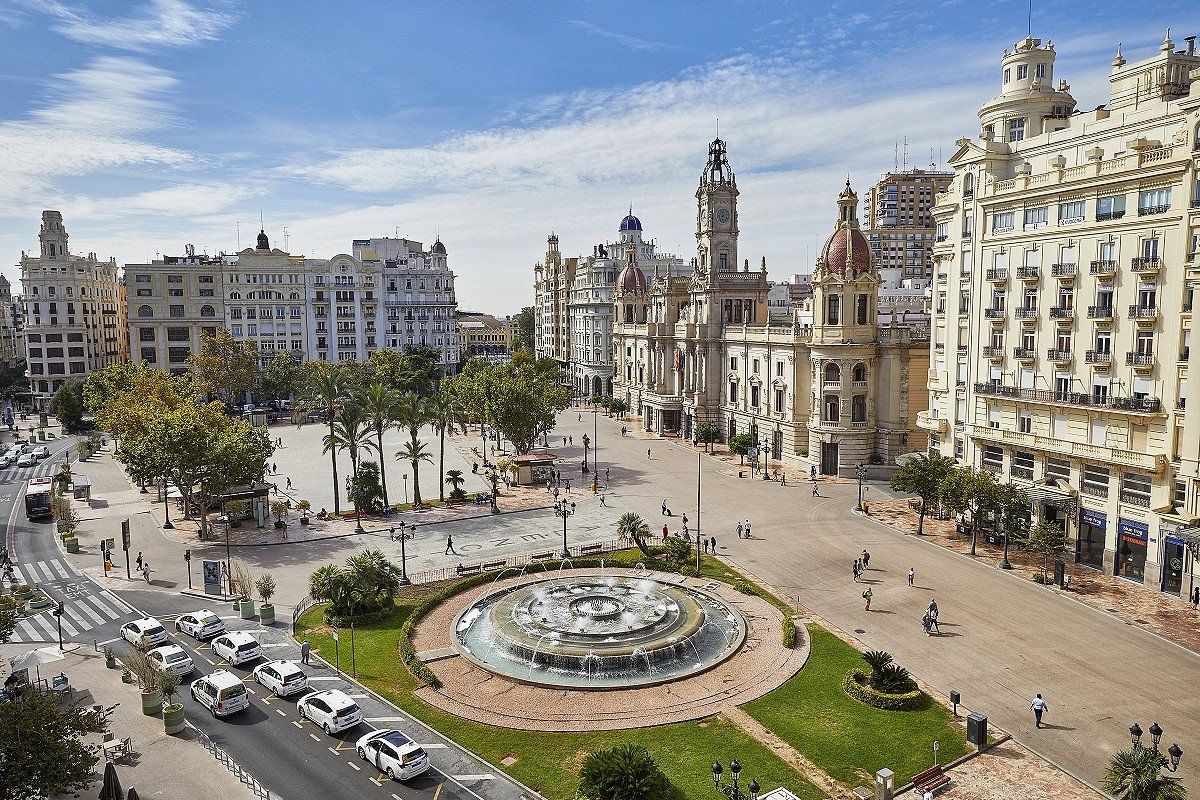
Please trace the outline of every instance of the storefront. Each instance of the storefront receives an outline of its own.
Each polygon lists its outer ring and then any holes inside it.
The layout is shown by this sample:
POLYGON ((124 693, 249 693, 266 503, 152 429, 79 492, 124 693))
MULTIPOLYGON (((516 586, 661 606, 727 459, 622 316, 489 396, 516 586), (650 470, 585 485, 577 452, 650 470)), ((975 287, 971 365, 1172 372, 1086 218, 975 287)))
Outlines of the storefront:
POLYGON ((1117 556, 1115 566, 1115 574, 1133 581, 1143 582, 1147 555, 1148 535, 1148 527, 1146 523, 1119 518, 1118 530, 1117 556))
POLYGON ((1168 533, 1164 538, 1164 549, 1162 557, 1162 591, 1177 596, 1182 593, 1184 574, 1185 544, 1181 537, 1168 533))
POLYGON ((1080 517, 1076 547, 1076 560, 1079 564, 1098 569, 1103 569, 1103 561, 1106 539, 1106 517, 1104 513, 1083 507, 1080 511, 1080 517))

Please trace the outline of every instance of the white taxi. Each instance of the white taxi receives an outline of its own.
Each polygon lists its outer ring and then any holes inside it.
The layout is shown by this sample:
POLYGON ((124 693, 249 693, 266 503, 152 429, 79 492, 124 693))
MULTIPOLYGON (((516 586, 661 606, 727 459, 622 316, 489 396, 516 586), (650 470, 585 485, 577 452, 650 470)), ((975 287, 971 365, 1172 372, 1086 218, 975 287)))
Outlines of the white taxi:
POLYGON ((234 666, 260 658, 262 653, 261 647, 255 638, 248 633, 238 631, 221 635, 212 641, 211 646, 212 652, 226 661, 229 665, 234 666))
POLYGON ((360 707, 345 693, 335 688, 324 691, 311 693, 302 698, 296 705, 301 719, 309 719, 319 726, 328 734, 334 734, 353 727, 363 720, 360 707))
POLYGON ((165 645, 151 650, 146 654, 162 671, 170 671, 181 677, 188 675, 195 670, 195 664, 185 651, 177 645, 165 645))
POLYGON ((407 781, 420 775, 429 770, 430 766, 427 752, 403 733, 394 729, 384 729, 370 732, 357 740, 356 749, 359 757, 378 768, 393 780, 407 781))
POLYGON ((152 617, 144 617, 144 618, 132 621, 122 626, 121 631, 122 638, 134 646, 145 649, 157 646, 164 643, 168 640, 168 634, 158 620, 152 617))
POLYGON ((245 684, 235 675, 225 670, 217 670, 207 675, 199 678, 192 682, 190 690, 192 698, 209 710, 214 717, 224 716, 249 708, 249 698, 245 684))
POLYGON ((308 688, 308 679, 303 670, 294 662, 286 660, 276 660, 260 665, 253 670, 252 675, 259 684, 269 689, 278 697, 285 697, 308 688))
POLYGON ((187 634, 198 641, 226 632, 226 628, 222 620, 211 610, 205 609, 183 614, 176 619, 175 626, 176 630, 187 634))

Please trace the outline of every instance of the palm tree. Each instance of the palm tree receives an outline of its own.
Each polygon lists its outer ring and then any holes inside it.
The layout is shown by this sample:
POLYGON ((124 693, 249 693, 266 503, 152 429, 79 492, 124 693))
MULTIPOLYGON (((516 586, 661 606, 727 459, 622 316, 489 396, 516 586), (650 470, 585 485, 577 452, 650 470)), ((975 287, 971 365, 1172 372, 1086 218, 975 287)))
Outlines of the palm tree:
POLYGON ((633 512, 625 512, 619 519, 617 523, 617 532, 619 537, 632 540, 643 554, 647 557, 651 556, 646 543, 649 536, 649 526, 639 515, 633 512))
MULTIPOLYGON (((448 470, 443 484, 452 486, 451 498, 457 497, 461 487, 465 480, 462 470, 448 470)), ((443 497, 444 499, 444 490, 443 497)))
POLYGON ((309 577, 309 594, 313 599, 331 601, 338 585, 343 579, 343 571, 341 567, 334 565, 325 565, 314 571, 309 577))
POLYGON ((347 558, 346 571, 351 582, 361 589, 361 594, 373 608, 389 606, 394 602, 395 595, 399 588, 400 573, 396 566, 387 560, 383 553, 377 549, 372 549, 347 558))
MULTIPOLYGON (((429 420, 439 435, 439 473, 445 475, 444 459, 445 439, 448 431, 452 436, 455 430, 455 426, 460 423, 461 413, 453 397, 445 390, 427 399, 426 406, 429 420)), ((445 500, 444 484, 439 482, 440 500, 445 500)))
MULTIPOLYGON (((346 382, 344 374, 335 366, 323 364, 315 372, 309 389, 319 402, 327 417, 330 437, 334 432, 334 421, 346 390, 346 382)), ((334 515, 340 514, 340 491, 337 472, 336 451, 326 448, 326 452, 330 452, 332 465, 334 515)))
POLYGON ((409 392, 401 395, 396 399, 395 421, 399 428, 407 429, 411 442, 418 442, 420 429, 429 419, 429 414, 426 402, 415 393, 409 392))
POLYGON ((408 460, 412 466, 414 490, 414 508, 421 506, 421 499, 419 479, 419 465, 422 461, 432 463, 432 455, 426 451, 426 445, 418 440, 414 439, 405 444, 396 455, 397 460, 408 460))
MULTIPOLYGON (((350 458, 352 467, 352 485, 357 485, 358 462, 361 451, 371 447, 371 431, 361 409, 357 406, 347 406, 342 409, 336 422, 331 427, 331 432, 324 437, 324 451, 334 453, 335 459, 337 450, 345 450, 350 458)), ((355 503, 355 516, 358 529, 361 533, 361 505, 355 503)))
POLYGON ((392 389, 381 382, 377 381, 365 389, 358 397, 358 402, 368 423, 376 434, 376 448, 380 455, 380 480, 382 485, 384 506, 390 512, 383 452, 383 433, 395 420, 398 395, 392 389))
POLYGON ((1187 793, 1178 778, 1161 775, 1161 769, 1169 763, 1165 755, 1156 749, 1138 747, 1118 752, 1114 755, 1105 772, 1104 790, 1121 800, 1184 800, 1187 793))

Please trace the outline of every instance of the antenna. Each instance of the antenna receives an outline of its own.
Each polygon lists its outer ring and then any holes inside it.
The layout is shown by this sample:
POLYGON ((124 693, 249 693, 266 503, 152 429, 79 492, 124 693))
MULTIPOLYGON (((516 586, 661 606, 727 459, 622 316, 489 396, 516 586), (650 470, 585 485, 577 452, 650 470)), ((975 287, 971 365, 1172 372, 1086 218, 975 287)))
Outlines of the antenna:
POLYGON ((265 225, 263 219, 263 213, 260 209, 260 230, 265 231, 265 225))
POLYGON ((898 173, 899 169, 899 140, 894 140, 894 160, 893 171, 898 173))
POLYGON ((1027 36, 1031 38, 1031 29, 1032 7, 1032 0, 1028 0, 1027 27, 1027 36))
POLYGON ((237 247, 240 252, 240 221, 236 222, 237 234, 237 247))
POLYGON ((715 127, 716 137, 719 141, 719 117, 715 117, 715 127))
POLYGON ((902 163, 905 170, 907 169, 907 158, 908 146, 907 135, 903 139, 903 156, 902 163))

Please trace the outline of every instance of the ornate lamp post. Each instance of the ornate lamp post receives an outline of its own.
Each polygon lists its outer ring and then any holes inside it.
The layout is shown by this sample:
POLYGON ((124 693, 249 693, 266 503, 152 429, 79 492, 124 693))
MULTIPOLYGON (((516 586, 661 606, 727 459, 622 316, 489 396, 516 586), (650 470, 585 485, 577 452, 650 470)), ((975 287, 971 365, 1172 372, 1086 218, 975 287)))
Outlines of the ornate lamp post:
POLYGON ((865 464, 859 463, 856 468, 856 475, 858 482, 858 499, 857 510, 861 511, 863 506, 863 481, 865 480, 867 472, 865 464))
POLYGON ((593 495, 598 494, 598 477, 599 473, 598 458, 598 411, 593 409, 594 425, 594 429, 592 443, 594 448, 593 457, 593 495))
MULTIPOLYGON (((1171 772, 1176 772, 1183 753, 1177 744, 1173 744, 1167 751, 1169 758, 1163 765, 1171 772)), ((1143 732, 1139 724, 1135 722, 1129 729, 1133 749, 1142 749, 1141 738, 1143 732)), ((1152 747, 1155 752, 1159 752, 1159 744, 1162 738, 1163 730, 1157 723, 1153 723, 1149 729, 1152 739, 1152 747)))
MULTIPOLYGON (((399 540, 401 544, 401 560, 402 574, 398 585, 406 586, 411 584, 411 580, 408 578, 406 570, 406 557, 405 544, 407 540, 415 538, 416 525, 412 525, 409 531, 405 532, 405 523, 401 521, 399 527, 399 540)), ((397 532, 394 526, 390 530, 391 539, 397 540, 397 532)))
POLYGON ((568 504, 565 498, 555 502, 554 509, 554 513, 563 519, 563 548, 562 557, 566 559, 570 557, 567 541, 567 519, 576 512, 576 504, 572 502, 568 504))
POLYGON ((497 489, 499 476, 493 464, 486 472, 486 476, 489 481, 491 486, 490 501, 490 509, 492 513, 498 513, 497 496, 497 489))
POLYGON ((741 764, 734 758, 729 765, 729 772, 732 782, 722 784, 723 768, 719 761, 714 763, 712 767, 715 788, 731 800, 757 800, 760 787, 755 779, 751 779, 746 791, 742 790, 739 784, 739 779, 741 771, 741 764))
POLYGON ((584 455, 582 469, 582 473, 586 475, 589 471, 588 464, 588 453, 590 445, 590 440, 587 434, 585 433, 582 438, 584 449, 584 455))

